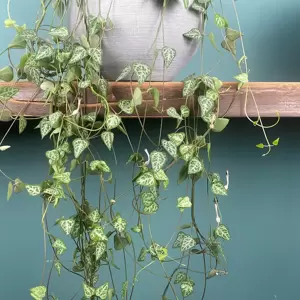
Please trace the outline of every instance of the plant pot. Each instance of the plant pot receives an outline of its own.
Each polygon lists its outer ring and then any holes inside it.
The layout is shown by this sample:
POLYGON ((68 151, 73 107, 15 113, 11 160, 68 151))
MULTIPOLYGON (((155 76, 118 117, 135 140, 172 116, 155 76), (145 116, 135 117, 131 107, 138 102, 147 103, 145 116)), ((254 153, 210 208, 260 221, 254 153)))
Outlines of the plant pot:
MULTIPOLYGON (((97 0, 88 0, 88 10, 92 15, 97 16, 101 10, 101 16, 106 17, 110 8, 109 17, 113 24, 114 28, 110 30, 105 31, 102 44, 103 54, 103 58, 102 75, 108 80, 114 81, 126 66, 132 63, 137 62, 146 64, 152 68, 155 57, 155 51, 165 46, 172 48, 176 50, 176 56, 170 66, 164 70, 164 62, 161 53, 158 54, 151 77, 151 81, 171 81, 189 61, 195 53, 200 41, 186 39, 183 34, 194 28, 202 29, 202 16, 197 12, 193 10, 184 8, 183 1, 169 1, 163 17, 163 23, 160 30, 158 30, 161 20, 161 16, 163 1, 155 0, 105 0, 101 1, 97 0), (154 43, 157 34, 156 44, 154 43)), ((74 36, 79 37, 86 32, 82 22, 76 27, 78 19, 78 8, 75 0, 71 2, 69 21, 70 30, 76 28, 74 36)), ((129 75, 122 80, 131 80, 129 75)))

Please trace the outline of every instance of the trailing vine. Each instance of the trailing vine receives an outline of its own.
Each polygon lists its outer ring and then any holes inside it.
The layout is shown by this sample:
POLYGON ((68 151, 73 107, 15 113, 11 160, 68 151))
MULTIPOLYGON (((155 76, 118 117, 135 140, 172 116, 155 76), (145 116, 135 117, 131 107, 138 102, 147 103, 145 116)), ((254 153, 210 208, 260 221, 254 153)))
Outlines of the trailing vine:
MULTIPOLYGON (((108 16, 95 15, 88 11, 88 0, 76 0, 79 12, 77 25, 71 31, 63 25, 69 9, 70 0, 41 0, 40 14, 34 26, 18 25, 10 14, 10 0, 8 0, 8 17, 5 21, 5 26, 16 31, 16 36, 3 53, 7 53, 10 61, 10 52, 18 48, 24 51, 18 66, 13 64, 0 70, 0 80, 7 82, 25 80, 37 85, 37 91, 28 102, 28 106, 43 90, 43 99, 52 106, 49 114, 40 119, 37 129, 42 139, 49 138, 53 146, 44 154, 51 170, 42 182, 29 183, 24 179, 13 179, 1 170, 8 183, 7 200, 15 193, 26 192, 31 196, 40 198, 43 206, 42 225, 54 255, 53 266, 58 273, 68 272, 82 279, 83 299, 135 299, 135 291, 141 272, 147 272, 151 276, 150 266, 155 263, 161 267, 162 274, 154 274, 158 280, 166 280, 165 288, 160 294, 163 300, 185 298, 193 294, 195 284, 202 280, 202 294, 194 297, 204 300, 208 279, 218 275, 227 275, 226 260, 222 242, 231 240, 229 230, 222 220, 220 206, 229 189, 229 171, 221 175, 211 170, 211 135, 223 131, 229 123, 229 119, 219 114, 220 100, 223 92, 221 79, 202 72, 198 75, 193 74, 184 79, 183 97, 187 100, 179 109, 163 106, 164 90, 159 91, 151 81, 151 76, 157 57, 162 56, 166 70, 176 58, 176 50, 166 45, 153 51, 153 65, 147 65, 142 62, 130 62, 115 81, 120 81, 129 78, 131 82, 132 98, 118 101, 118 112, 113 108, 109 100, 109 83, 101 74, 103 40, 107 31, 114 29, 113 20, 108 16), (109 186, 117 186, 117 175, 113 171, 112 161, 102 160, 91 144, 98 137, 117 162, 118 150, 114 148, 115 134, 118 130, 127 137, 132 152, 128 154, 128 164, 132 164, 132 178, 123 178, 132 187, 120 194, 109 192, 109 186), (180 212, 179 225, 168 242, 159 241, 151 229, 151 215, 160 213, 160 205, 174 206, 180 212), (145 95, 151 95, 154 101, 154 109, 161 115, 166 114, 175 121, 175 128, 163 136, 163 117, 156 140, 151 139, 145 130, 146 109, 144 115, 139 115, 138 107, 143 104, 145 95), (208 233, 198 225, 196 206, 204 202, 196 193, 196 187, 201 180, 207 182, 207 195, 215 221, 208 233), (62 200, 67 200, 75 213, 67 217, 59 217, 55 223, 64 233, 63 237, 51 233, 47 215, 50 205, 58 209, 62 200), (179 164, 178 184, 186 184, 187 192, 178 195, 176 205, 171 201, 163 202, 162 191, 167 190, 170 184, 169 173, 179 164), (137 115, 141 130, 138 146, 133 145, 121 115, 137 115), (99 184, 98 203, 89 201, 87 197, 87 183, 91 176, 97 176, 99 184), (114 275, 115 265, 114 258, 120 251, 123 257, 124 282, 115 282, 114 275), (134 214, 130 219, 121 212, 116 211, 121 198, 131 199, 134 214), (73 265, 71 269, 64 265, 63 258, 67 250, 66 239, 73 242, 73 265), (97 99, 96 109, 87 111, 88 91, 97 99), (83 23, 87 33, 76 39, 75 28, 83 23), (143 136, 151 141, 152 149, 140 149, 143 136), (56 14, 51 24, 45 24, 45 17, 53 8, 56 14), (190 214, 190 224, 181 224, 182 214, 190 214), (200 258, 198 266, 191 266, 190 259, 194 256, 200 258), (109 274, 111 280, 104 282, 99 274, 109 274), (133 277, 129 275, 127 268, 128 264, 133 264, 133 277), (174 266, 170 275, 165 268, 166 264, 174 266), (80 193, 75 193, 74 184, 80 185, 80 193), (171 256, 171 247, 177 251, 176 257, 171 256)), ((213 14, 216 27, 222 32, 223 40, 220 45, 229 52, 240 72, 233 77, 239 82, 237 93, 246 88, 245 114, 251 123, 262 129, 266 142, 257 144, 257 148, 267 148, 269 153, 272 146, 278 146, 279 138, 270 143, 266 131, 269 127, 264 125, 257 109, 258 117, 254 122, 247 114, 247 102, 249 97, 256 103, 248 83, 248 67, 239 20, 237 29, 230 28, 227 20, 211 0, 184 0, 185 9, 192 9, 198 13, 203 22, 202 28, 192 28, 183 34, 183 39, 198 41, 203 62, 203 43, 206 38, 218 49, 214 34, 205 32, 209 11, 213 14), (240 40, 243 56, 238 58, 236 48, 240 40)), ((23 110, 15 117, 6 103, 19 92, 17 85, 0 86, 1 121, 11 120, 11 125, 0 142, 0 150, 5 151, 11 147, 3 142, 12 127, 18 121, 20 135, 26 128, 28 119, 23 110)), ((52 270, 42 284, 31 288, 30 293, 34 300, 57 299, 54 286, 49 290, 52 270)), ((164 30, 164 11, 168 9, 169 1, 165 0, 161 8, 161 18, 156 37, 164 30)), ((236 13, 236 1, 232 0, 232 7, 236 13)), ((161 223, 167 216, 162 215, 161 223)))

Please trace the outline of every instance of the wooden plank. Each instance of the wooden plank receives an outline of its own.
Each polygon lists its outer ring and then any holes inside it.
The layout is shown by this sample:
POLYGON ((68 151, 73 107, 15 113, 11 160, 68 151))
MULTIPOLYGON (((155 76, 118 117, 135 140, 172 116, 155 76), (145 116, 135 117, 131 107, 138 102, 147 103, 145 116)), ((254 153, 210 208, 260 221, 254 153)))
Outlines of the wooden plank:
MULTIPOLYGON (((300 83, 253 82, 248 84, 248 86, 243 88, 237 93, 237 83, 224 83, 220 103, 220 116, 226 114, 227 117, 245 117, 244 107, 247 96, 247 112, 250 117, 257 117, 257 111, 253 98, 255 98, 261 117, 276 117, 277 112, 283 117, 296 117, 300 116, 300 83)), ((42 100, 43 93, 37 90, 36 86, 27 82, 21 82, 17 83, 0 83, 0 86, 17 86, 20 90, 17 95, 6 103, 7 108, 10 109, 13 115, 17 115, 22 111, 25 116, 31 116, 40 117, 48 114, 50 110, 50 105, 42 100)), ((157 88, 160 92, 161 96, 161 104, 164 110, 163 114, 152 109, 154 101, 149 93, 145 94, 143 104, 137 108, 141 117, 144 115, 146 110, 147 118, 167 117, 165 110, 171 106, 178 108, 187 101, 182 97, 183 82, 153 82, 152 86, 157 88)), ((137 83, 119 82, 111 82, 109 88, 109 95, 108 100, 112 109, 118 112, 117 102, 120 100, 131 99, 132 91, 137 85, 137 83)), ((85 108, 87 112, 93 111, 97 109, 101 112, 101 105, 97 103, 95 98, 89 91, 85 108)), ((193 112, 193 104, 190 100, 187 104, 193 112)), ((145 83, 142 88, 148 88, 149 84, 145 83)), ((0 109, 4 106, 0 102, 0 109)), ((126 114, 122 117, 128 117, 126 114)))

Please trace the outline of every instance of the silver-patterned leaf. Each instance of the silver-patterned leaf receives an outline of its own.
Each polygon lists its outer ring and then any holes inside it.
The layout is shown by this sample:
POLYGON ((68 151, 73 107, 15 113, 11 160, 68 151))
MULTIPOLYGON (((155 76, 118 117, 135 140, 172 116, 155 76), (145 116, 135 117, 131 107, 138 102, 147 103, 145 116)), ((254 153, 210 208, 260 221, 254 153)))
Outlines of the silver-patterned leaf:
POLYGON ((141 195, 142 202, 144 206, 148 206, 152 204, 152 203, 156 201, 156 195, 151 192, 143 192, 141 195))
POLYGON ((124 281, 126 282, 123 282, 122 286, 121 297, 122 295, 122 300, 125 300, 127 295, 128 285, 128 281, 124 281))
POLYGON ((104 143, 109 150, 111 150, 113 145, 114 137, 114 133, 113 133, 109 131, 105 131, 101 133, 101 138, 104 143))
POLYGON ((185 133, 183 132, 176 132, 178 133, 174 133, 168 134, 168 136, 169 140, 174 143, 177 147, 181 145, 183 142, 185 138, 185 133))
POLYGON ((169 116, 176 119, 182 120, 182 117, 179 115, 174 107, 169 107, 167 110, 167 112, 168 116, 169 116))
POLYGON ((61 111, 57 111, 49 115, 49 121, 52 128, 56 128, 60 127, 63 116, 63 113, 61 111))
POLYGON ((39 125, 41 135, 42 139, 51 132, 52 128, 50 122, 45 118, 43 119, 42 119, 39 125))
POLYGON ((187 235, 183 238, 181 246, 181 250, 182 252, 187 251, 196 245, 196 242, 195 241, 191 236, 187 235))
POLYGON ((84 80, 86 81, 81 81, 78 83, 78 87, 82 89, 85 89, 91 85, 91 81, 89 80, 84 80))
POLYGON ((165 152, 157 151, 153 151, 152 153, 151 151, 150 158, 151 164, 154 171, 157 172, 164 167, 165 164, 167 160, 167 156, 165 152))
POLYGON ((169 154, 171 156, 174 158, 177 158, 177 148, 175 144, 173 142, 169 141, 163 139, 161 142, 163 147, 169 154))
POLYGON ((27 125, 27 121, 25 117, 24 116, 20 116, 19 119, 19 134, 23 133, 27 125))
POLYGON ((190 39, 199 40, 202 38, 202 35, 198 28, 192 28, 192 29, 182 35, 190 39))
POLYGON ((103 300, 107 299, 108 293, 109 285, 110 284, 106 283, 96 289, 95 291, 95 295, 101 299, 102 300, 103 300))
POLYGON ((95 248, 95 252, 96 260, 99 260, 106 251, 106 247, 107 247, 105 242, 101 241, 97 243, 95 248))
POLYGON ((215 82, 213 78, 209 76, 202 76, 202 78, 201 79, 204 84, 209 88, 213 90, 215 90, 215 82))
POLYGON ((189 175, 196 174, 202 171, 203 171, 204 167, 204 165, 202 161, 201 161, 196 157, 192 158, 189 162, 188 169, 188 173, 189 175))
POLYGON ((144 208, 143 212, 146 214, 152 214, 157 212, 159 208, 159 204, 158 206, 157 202, 152 202, 150 205, 146 206, 144 206, 144 208))
POLYGON ((19 91, 19 89, 14 87, 6 86, 1 86, 0 89, 0 101, 4 102, 9 100, 16 95, 19 91))
POLYGON ((61 183, 65 184, 69 184, 71 182, 71 178, 70 177, 71 173, 69 172, 66 172, 62 173, 56 174, 52 177, 61 183))
POLYGON ((181 117, 184 118, 188 118, 190 114, 190 109, 187 107, 189 106, 183 105, 180 107, 181 117))
POLYGON ((117 77, 116 81, 119 81, 123 79, 128 76, 131 72, 132 71, 132 67, 129 65, 130 66, 126 66, 122 71, 118 78, 117 77))
POLYGON ((35 196, 36 196, 40 194, 41 193, 41 189, 40 185, 25 185, 25 187, 27 191, 30 194, 28 195, 35 196))
POLYGON ((189 281, 183 281, 180 286, 182 295, 184 298, 190 296, 193 292, 193 284, 189 281))
POLYGON ((105 173, 111 172, 111 171, 109 167, 105 161, 101 160, 95 160, 90 162, 90 167, 92 171, 94 171, 107 172, 105 173))
POLYGON ((74 140, 73 141, 72 143, 74 151, 74 156, 75 158, 79 158, 79 157, 83 152, 83 151, 89 147, 89 142, 86 140, 79 138, 78 138, 74 140))
POLYGON ((186 161, 190 161, 193 158, 195 149, 193 145, 189 144, 183 144, 179 147, 179 151, 182 159, 186 161))
POLYGON ((164 46, 161 50, 164 61, 166 68, 168 68, 169 67, 176 56, 176 50, 172 48, 164 46))
POLYGON ((89 48, 88 51, 88 55, 92 58, 93 62, 99 65, 99 67, 102 63, 102 50, 99 48, 89 48))
POLYGON ((226 21, 221 15, 216 13, 214 17, 215 23, 218 26, 216 27, 222 28, 226 27, 227 22, 226 21))
POLYGON ((34 30, 26 29, 22 31, 19 35, 21 37, 26 41, 28 42, 33 41, 37 39, 37 35, 35 31, 34 30))
POLYGON ((67 249, 67 248, 64 242, 60 239, 56 239, 54 243, 52 245, 58 255, 62 255, 67 249))
POLYGON ((190 76, 184 80, 183 94, 183 98, 184 97, 192 96, 194 94, 197 84, 196 85, 196 80, 194 76, 190 76))
POLYGON ((65 220, 61 220, 59 223, 60 226, 66 235, 70 235, 74 226, 75 222, 75 220, 73 219, 69 219, 65 220))
POLYGON ((127 222, 126 220, 120 217, 117 217, 115 221, 113 223, 113 227, 120 233, 124 232, 126 228, 127 222))
POLYGON ((191 8, 197 11, 202 13, 206 13, 206 9, 204 5, 202 3, 198 4, 200 3, 196 0, 194 0, 194 2, 192 4, 191 8))
POLYGON ((133 71, 137 78, 139 84, 142 84, 147 80, 151 73, 151 69, 148 65, 140 63, 134 63, 133 66, 133 71))
POLYGON ((130 100, 122 100, 118 102, 118 105, 121 110, 127 114, 132 114, 134 111, 134 106, 132 105, 132 101, 130 100))
POLYGON ((200 106, 201 110, 201 117, 203 117, 207 115, 212 112, 213 109, 215 105, 215 101, 210 98, 203 96, 199 96, 198 98, 198 102, 200 106))
POLYGON ((46 297, 47 288, 44 286, 38 286, 30 289, 30 294, 33 299, 37 300, 41 300, 45 297, 46 297))
POLYGON ((114 114, 109 114, 106 118, 105 122, 106 124, 107 130, 110 130, 116 128, 120 125, 121 121, 121 119, 118 115, 114 114))
POLYGON ((216 182, 213 182, 211 186, 212 192, 216 195, 227 195, 227 191, 225 187, 222 182, 218 181, 214 181, 216 182))
POLYGON ((87 283, 84 282, 83 285, 84 297, 89 299, 90 298, 95 295, 95 289, 87 284, 87 283))
POLYGON ((219 98, 219 93, 214 90, 210 89, 206 91, 206 97, 210 98, 215 101, 217 101, 219 98))
POLYGON ((178 232, 177 236, 174 242, 172 247, 174 248, 178 248, 181 247, 184 237, 185 239, 186 234, 184 232, 180 231, 181 232, 178 232))
POLYGON ((49 58, 54 54, 54 50, 50 45, 44 44, 38 49, 38 51, 36 57, 37 60, 40 60, 45 58, 49 58))
POLYGON ((180 210, 184 210, 183 209, 192 207, 192 204, 189 197, 185 196, 187 197, 179 197, 177 200, 177 206, 180 210))
POLYGON ((225 240, 229 241, 230 239, 230 235, 229 231, 225 225, 222 224, 218 226, 215 230, 215 234, 219 237, 223 238, 225 240))
POLYGON ((101 241, 102 242, 106 242, 108 239, 104 232, 103 228, 101 226, 97 226, 95 227, 94 227, 90 234, 90 237, 92 241, 97 242, 101 241))
POLYGON ((56 37, 62 40, 64 40, 68 38, 69 34, 68 29, 65 27, 56 27, 58 28, 54 28, 50 30, 49 35, 53 36, 51 37, 56 37))
POLYGON ((161 169, 156 172, 154 174, 155 179, 159 181, 169 181, 169 179, 165 173, 164 170, 161 169))
POLYGON ((92 211, 91 211, 88 216, 89 220, 93 222, 94 223, 98 223, 100 221, 101 217, 101 216, 98 210, 96 209, 92 211))
POLYGON ((183 272, 178 272, 176 275, 174 282, 174 284, 177 284, 182 282, 186 280, 187 278, 187 274, 183 272))
POLYGON ((88 56, 88 54, 85 48, 81 46, 76 46, 74 50, 71 58, 69 62, 69 64, 74 64, 80 61, 86 57, 88 56))
POLYGON ((57 260, 55 260, 54 265, 55 269, 56 269, 59 276, 60 276, 61 272, 61 267, 62 267, 61 263, 57 260))
POLYGON ((150 187, 155 185, 156 182, 154 177, 152 173, 150 172, 146 172, 142 174, 137 178, 136 182, 138 185, 150 187))

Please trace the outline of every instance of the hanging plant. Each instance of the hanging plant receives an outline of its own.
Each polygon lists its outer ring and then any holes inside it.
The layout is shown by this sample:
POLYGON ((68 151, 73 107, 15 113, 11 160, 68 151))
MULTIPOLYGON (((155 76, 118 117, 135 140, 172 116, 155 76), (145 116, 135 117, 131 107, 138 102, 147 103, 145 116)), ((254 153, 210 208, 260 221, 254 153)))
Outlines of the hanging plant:
MULTIPOLYGON (((204 61, 203 43, 206 38, 219 50, 213 33, 205 32, 209 13, 213 14, 216 29, 221 31, 223 38, 222 45, 241 72, 232 76, 239 82, 237 94, 244 87, 251 96, 248 84, 248 69, 241 28, 232 29, 227 20, 211 0, 200 0, 177 2, 164 1, 159 3, 152 1, 135 0, 134 4, 122 1, 54 0, 41 0, 41 9, 38 20, 31 25, 19 25, 10 15, 10 0, 8 0, 8 17, 5 21, 5 26, 16 31, 16 35, 5 51, 9 53, 14 49, 24 50, 19 63, 0 69, 0 80, 8 82, 15 80, 26 80, 36 85, 37 91, 27 103, 31 104, 42 90, 44 102, 51 104, 51 111, 40 119, 37 130, 42 139, 50 139, 53 145, 45 154, 45 162, 49 163, 50 173, 39 182, 27 182, 26 178, 11 179, 8 175, 8 200, 15 193, 23 192, 40 199, 43 205, 42 221, 44 231, 53 250, 53 265, 58 273, 69 272, 81 278, 83 299, 134 299, 140 273, 146 271, 153 264, 161 265, 166 286, 158 295, 164 300, 192 296, 195 284, 202 280, 203 293, 193 297, 204 299, 208 279, 218 275, 227 275, 227 270, 223 244, 230 240, 229 220, 223 220, 220 213, 220 206, 229 192, 229 171, 219 174, 211 170, 211 134, 222 132, 229 123, 229 119, 219 114, 220 101, 222 93, 222 81, 216 77, 199 70, 199 75, 192 74, 185 79, 182 93, 186 103, 164 107, 164 84, 160 90, 155 86, 155 81, 165 82, 171 80, 199 48, 204 61), (93 151, 92 140, 99 138, 103 144, 101 151, 109 151, 118 157, 118 150, 114 146, 118 131, 126 136, 132 150, 128 155, 128 164, 132 164, 132 177, 120 179, 131 185, 132 195, 109 195, 108 187, 116 184, 117 178, 112 161, 104 161, 93 151), (130 136, 137 133, 127 132, 122 116, 135 116, 141 126, 141 135, 150 140, 144 125, 148 110, 144 107, 146 97, 153 99, 153 108, 160 116, 167 115, 174 120, 174 128, 165 135, 160 127, 155 141, 151 140, 153 147, 144 151, 132 144, 130 136), (169 241, 162 241, 151 233, 152 214, 160 214, 161 223, 168 217, 159 211, 162 205, 178 210, 180 215, 190 215, 190 222, 179 227, 169 241), (197 222, 195 205, 201 205, 202 201, 196 194, 196 187, 200 181, 205 181, 215 221, 208 233, 201 229, 197 222), (54 206, 59 214, 60 200, 66 200, 76 213, 66 217, 59 217, 55 225, 60 227, 63 235, 57 236, 52 233, 48 224, 48 208, 54 206), (131 98, 118 101, 118 112, 113 108, 110 101, 110 81, 128 81, 131 91, 131 98), (162 192, 172 185, 170 174, 176 165, 181 165, 177 182, 188 187, 174 199, 163 203, 162 192), (99 187, 99 204, 87 200, 87 183, 91 176, 97 176, 99 187), (121 197, 131 198, 134 216, 130 219, 122 212, 116 211, 121 197), (71 240, 73 244, 73 264, 71 270, 62 262, 71 240), (123 268, 126 279, 121 283, 115 281, 114 268, 123 268), (113 261, 119 250, 123 253, 124 265, 117 267, 113 261), (202 258, 196 267, 191 268, 190 260, 193 256, 202 258), (56 14, 50 24, 45 21, 47 15, 53 8, 56 14), (134 274, 130 277, 127 268, 128 263, 133 264, 134 274), (92 110, 87 105, 92 97, 97 100, 92 110), (242 47, 242 56, 238 57, 236 48, 239 43, 242 47), (164 267, 173 264, 173 271, 169 274, 164 267), (109 274, 110 280, 104 282, 102 273, 109 274), (80 193, 75 192, 73 183, 80 186, 80 193), (70 14, 70 23, 68 27, 63 24, 70 14), (170 255, 171 248, 177 253, 175 258, 170 255), (74 174, 79 171, 80 178, 74 174), (139 113, 141 106, 144 114, 139 113)), ((23 133, 27 125, 26 107, 15 117, 6 104, 19 92, 17 85, 0 86, 1 120, 12 120, 12 124, 19 121, 19 134, 23 133)), ((33 299, 57 299, 54 286, 49 291, 50 273, 48 282, 29 289, 33 299)), ((278 146, 279 138, 269 144, 264 125, 260 117, 254 121, 249 118, 245 107, 245 114, 251 122, 262 129, 266 142, 256 146, 270 150, 272 146, 278 146)), ((9 151, 10 146, 4 144, 7 131, 0 143, 0 151, 9 151)), ((231 2, 236 13, 235 0, 231 2)))

